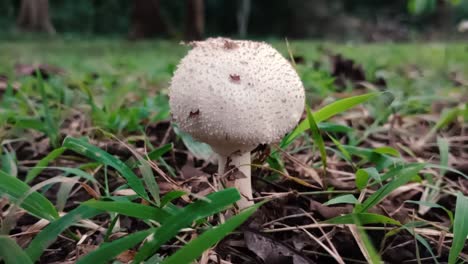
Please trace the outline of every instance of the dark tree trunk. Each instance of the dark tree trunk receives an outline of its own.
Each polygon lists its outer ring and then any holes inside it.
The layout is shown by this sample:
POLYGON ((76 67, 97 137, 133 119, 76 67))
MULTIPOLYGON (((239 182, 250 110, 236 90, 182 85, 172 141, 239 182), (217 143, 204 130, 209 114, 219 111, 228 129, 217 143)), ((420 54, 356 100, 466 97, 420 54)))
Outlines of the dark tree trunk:
POLYGON ((186 0, 186 13, 185 40, 198 40, 202 38, 204 33, 204 0, 186 0))
POLYGON ((167 28, 166 24, 163 20, 160 13, 160 0, 133 0, 132 5, 131 21, 131 25, 129 33, 129 38, 134 39, 150 38, 167 34, 167 28))
POLYGON ((35 32, 45 32, 51 34, 55 34, 55 30, 51 22, 49 14, 49 4, 48 0, 22 0, 17 20, 17 27, 21 30, 35 32))
POLYGON ((244 39, 247 35, 247 33, 249 18, 251 6, 251 0, 242 0, 238 9, 237 15, 238 29, 239 36, 244 39))
POLYGON ((326 31, 330 23, 330 13, 329 1, 325 0, 306 1, 298 0, 291 0, 289 1, 285 1, 289 8, 291 13, 290 23, 290 27, 288 31, 288 35, 295 38, 314 37, 322 37, 323 31, 326 31))
POLYGON ((443 36, 441 37, 448 37, 454 30, 453 16, 454 17, 453 11, 453 7, 450 1, 445 0, 439 0, 437 4, 436 11, 436 23, 439 30, 443 36))

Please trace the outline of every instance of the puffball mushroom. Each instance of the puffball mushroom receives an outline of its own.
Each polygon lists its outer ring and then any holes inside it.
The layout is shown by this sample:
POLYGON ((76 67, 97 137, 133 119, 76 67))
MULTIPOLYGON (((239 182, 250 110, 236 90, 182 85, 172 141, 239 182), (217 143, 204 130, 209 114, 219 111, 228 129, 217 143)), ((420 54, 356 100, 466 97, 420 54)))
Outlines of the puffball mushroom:
POLYGON ((300 79, 291 64, 267 43, 223 38, 211 38, 204 41, 191 42, 192 48, 179 64, 172 78, 169 90, 169 101, 173 120, 178 124, 181 130, 190 134, 196 139, 209 144, 219 156, 218 169, 219 175, 223 175, 226 168, 233 165, 246 176, 235 180, 234 184, 240 191, 242 198, 237 204, 240 209, 253 205, 251 184, 250 151, 260 144, 267 144, 279 141, 282 137, 296 126, 304 110, 305 92, 300 79))

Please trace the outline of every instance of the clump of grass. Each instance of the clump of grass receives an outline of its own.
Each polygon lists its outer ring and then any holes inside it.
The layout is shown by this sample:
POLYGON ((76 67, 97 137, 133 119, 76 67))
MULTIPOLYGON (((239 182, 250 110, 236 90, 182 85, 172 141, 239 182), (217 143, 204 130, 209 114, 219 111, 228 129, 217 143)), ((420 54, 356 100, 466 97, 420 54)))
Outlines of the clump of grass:
MULTIPOLYGON (((21 43, 14 47, 6 42, 0 46, 18 51, 0 54, 7 61, 34 59, 59 65, 67 70, 67 76, 50 76, 48 80, 38 76, 14 77, 11 65, 1 64, 0 68, 9 78, 5 89, 0 91, 0 139, 0 195, 8 199, 0 199, 0 244, 0 257, 6 263, 31 263, 44 260, 57 242, 72 241, 74 247, 88 240, 93 246, 91 252, 77 259, 71 253, 67 258, 83 263, 105 263, 129 254, 134 261, 152 260, 167 263, 186 263, 195 259, 224 238, 247 219, 262 203, 233 216, 232 206, 239 198, 238 191, 229 188, 221 190, 222 178, 191 177, 210 173, 210 149, 170 127, 165 87, 176 62, 184 50, 166 42, 134 44, 136 53, 129 54, 118 45, 107 42, 81 43, 68 47, 52 41, 54 49, 35 54, 29 43, 21 43), (18 215, 25 212, 41 227, 18 226, 18 215), (122 221, 138 222, 137 228, 125 230, 122 221), (209 185, 199 193, 193 193, 201 183, 209 185), (101 235, 102 243, 92 236, 97 233, 101 235), (100 51, 105 47, 112 47, 107 54, 100 51), (18 58, 11 58, 12 54, 24 54, 18 58), (26 233, 14 233, 21 227, 26 233), (85 58, 89 51, 94 57, 85 58)), ((438 45, 419 46, 409 45, 382 46, 377 44, 359 46, 330 44, 330 48, 354 59, 363 65, 367 76, 384 76, 388 84, 388 92, 377 92, 370 89, 358 90, 348 86, 339 94, 329 70, 327 56, 319 51, 316 43, 305 42, 292 44, 294 51, 304 54, 305 63, 297 66, 309 94, 307 115, 293 132, 285 136, 278 146, 257 151, 254 167, 258 200, 274 200, 260 209, 268 224, 257 231, 272 234, 273 246, 279 247, 282 237, 291 238, 292 245, 299 232, 310 238, 323 235, 332 237, 328 243, 317 244, 313 252, 307 248, 295 252, 325 261, 330 259, 373 262, 386 261, 393 244, 404 238, 416 257, 412 261, 455 262, 468 259, 464 250, 468 230, 465 219, 468 202, 462 186, 468 178, 462 164, 466 159, 466 140, 464 136, 468 114, 466 102, 460 100, 460 86, 448 74, 439 72, 441 55, 438 45), (355 240, 346 242, 362 251, 360 258, 347 255, 333 237, 335 230, 350 233, 355 240), (325 214, 338 209, 343 210, 339 215, 325 214), (404 219, 397 214, 408 211, 404 219)), ((448 64, 451 71, 466 75, 466 54, 458 44, 450 44, 453 52, 461 56, 450 56, 448 64)), ((231 256, 212 250, 216 257, 248 260, 255 257, 246 247, 237 247, 231 256)))
MULTIPOLYGON (((160 198, 157 192, 152 193, 154 201, 159 201, 158 205, 151 201, 140 179, 122 162, 103 150, 93 146, 82 140, 67 138, 62 146, 67 150, 74 151, 104 165, 114 168, 127 180, 127 183, 137 195, 128 199, 120 199, 115 196, 101 196, 99 201, 93 200, 85 202, 61 217, 51 202, 38 191, 36 187, 31 188, 20 180, 1 171, 0 193, 7 196, 12 202, 36 217, 49 220, 50 224, 41 231, 31 242, 24 252, 20 251, 15 251, 19 258, 31 263, 37 261, 47 247, 51 245, 63 231, 82 220, 94 217, 101 214, 122 215, 134 217, 146 222, 150 228, 102 245, 96 250, 81 259, 78 263, 105 263, 116 257, 121 253, 135 246, 151 235, 154 238, 142 244, 140 251, 135 257, 135 262, 139 263, 154 255, 162 244, 176 237, 180 230, 189 226, 196 221, 204 219, 222 211, 240 199, 240 194, 236 189, 230 188, 210 194, 182 208, 175 207, 167 197, 160 198), (151 206, 131 201, 138 199, 153 203, 151 206), (164 203, 159 202, 163 199, 164 203)), ((194 240, 183 249, 184 255, 177 254, 163 262, 171 263, 176 259, 182 258, 188 261, 193 260, 243 222, 261 205, 261 203, 248 209, 226 222, 208 231, 202 236, 194 240)), ((12 252, 3 252, 2 256, 7 263, 17 263, 11 258, 12 252)), ((1 237, 8 243, 16 244, 6 237, 1 237)), ((140 167, 142 171, 147 170, 140 167)))

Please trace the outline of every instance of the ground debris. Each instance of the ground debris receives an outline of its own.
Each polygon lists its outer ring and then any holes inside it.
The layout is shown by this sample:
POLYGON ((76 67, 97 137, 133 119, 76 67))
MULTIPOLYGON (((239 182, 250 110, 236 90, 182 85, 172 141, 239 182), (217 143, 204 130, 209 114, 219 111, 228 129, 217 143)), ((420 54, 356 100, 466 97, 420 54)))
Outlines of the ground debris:
POLYGON ((299 252, 287 245, 264 234, 252 231, 245 231, 244 233, 246 244, 249 250, 255 253, 258 257, 262 259, 264 263, 281 264, 283 263, 288 264, 306 264, 315 263, 299 252))
POLYGON ((55 75, 61 75, 65 74, 65 72, 62 68, 55 66, 47 64, 22 64, 19 63, 15 64, 15 71, 18 76, 36 76, 38 72, 40 73, 43 79, 48 79, 50 76, 55 75))

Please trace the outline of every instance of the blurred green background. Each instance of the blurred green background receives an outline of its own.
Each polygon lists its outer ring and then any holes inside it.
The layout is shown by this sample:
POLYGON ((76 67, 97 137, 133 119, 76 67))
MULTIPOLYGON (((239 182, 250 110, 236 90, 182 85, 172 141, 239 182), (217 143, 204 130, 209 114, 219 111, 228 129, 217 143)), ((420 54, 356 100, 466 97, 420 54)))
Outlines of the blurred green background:
POLYGON ((457 29, 468 16, 468 0, 403 0, 385 1, 363 0, 293 0, 289 1, 279 0, 244 0, 232 1, 204 0, 115 0, 111 1, 91 0, 78 1, 70 0, 1 0, 0 5, 0 38, 9 38, 23 36, 25 32, 45 32, 70 36, 119 36, 133 39, 150 38, 195 39, 218 35, 257 38, 323 38, 337 40, 388 41, 404 41, 418 39, 458 39, 467 36, 457 29))

